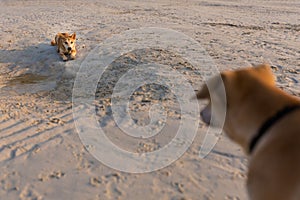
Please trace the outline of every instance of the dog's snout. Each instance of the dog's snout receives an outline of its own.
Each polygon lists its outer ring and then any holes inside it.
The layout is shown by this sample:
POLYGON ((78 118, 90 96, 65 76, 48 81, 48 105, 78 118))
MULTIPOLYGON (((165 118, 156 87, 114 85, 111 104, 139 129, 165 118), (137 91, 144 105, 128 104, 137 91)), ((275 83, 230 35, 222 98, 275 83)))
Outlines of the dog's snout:
POLYGON ((68 47, 68 50, 71 51, 71 47, 68 47))
POLYGON ((201 111, 200 114, 200 115, 203 119, 204 113, 204 111, 201 111))
POLYGON ((201 111, 200 114, 201 117, 203 121, 204 122, 208 125, 210 125, 211 117, 210 107, 207 107, 201 111))

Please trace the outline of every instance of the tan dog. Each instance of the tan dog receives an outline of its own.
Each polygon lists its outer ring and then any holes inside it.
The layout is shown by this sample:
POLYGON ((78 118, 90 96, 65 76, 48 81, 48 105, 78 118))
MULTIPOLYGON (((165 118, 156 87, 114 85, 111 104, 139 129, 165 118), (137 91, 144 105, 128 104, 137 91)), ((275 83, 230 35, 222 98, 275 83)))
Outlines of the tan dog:
POLYGON ((241 145, 245 151, 249 154, 249 167, 247 184, 250 200, 300 200, 300 101, 299 99, 284 92, 275 86, 275 81, 269 65, 258 65, 260 66, 233 71, 222 72, 220 78, 215 77, 208 81, 199 92, 196 97, 199 99, 207 99, 211 102, 215 110, 213 116, 211 113, 211 103, 201 113, 204 122, 209 123, 211 119, 216 118, 217 125, 221 114, 224 110, 220 110, 221 104, 226 105, 226 115, 223 130, 231 139, 241 145), (225 88, 226 98, 222 95, 222 88, 225 88))
POLYGON ((75 45, 76 39, 76 33, 74 33, 71 35, 70 35, 67 33, 58 33, 55 37, 55 39, 51 41, 51 45, 55 46, 56 44, 57 48, 57 51, 65 62, 66 60, 67 62, 68 58, 67 56, 70 56, 71 59, 75 59, 76 55, 76 49, 75 45))

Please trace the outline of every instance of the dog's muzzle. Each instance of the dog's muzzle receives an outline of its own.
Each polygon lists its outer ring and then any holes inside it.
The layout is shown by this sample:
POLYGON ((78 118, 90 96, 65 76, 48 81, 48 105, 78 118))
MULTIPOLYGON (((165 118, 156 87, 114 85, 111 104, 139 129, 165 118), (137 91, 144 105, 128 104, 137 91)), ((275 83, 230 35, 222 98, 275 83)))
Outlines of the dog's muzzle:
POLYGON ((200 113, 202 119, 204 123, 207 123, 205 124, 210 125, 211 121, 211 111, 210 106, 208 106, 204 108, 200 113))

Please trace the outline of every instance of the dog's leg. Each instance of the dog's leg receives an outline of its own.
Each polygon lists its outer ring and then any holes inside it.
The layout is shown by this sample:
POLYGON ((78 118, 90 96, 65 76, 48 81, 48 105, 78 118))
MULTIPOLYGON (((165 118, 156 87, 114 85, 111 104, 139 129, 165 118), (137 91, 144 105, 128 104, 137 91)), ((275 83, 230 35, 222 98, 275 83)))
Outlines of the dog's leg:
POLYGON ((70 57, 73 61, 75 59, 77 51, 76 53, 76 49, 72 50, 71 53, 70 57))
POLYGON ((61 51, 60 50, 59 54, 63 60, 63 61, 67 61, 68 59, 66 55, 61 51))

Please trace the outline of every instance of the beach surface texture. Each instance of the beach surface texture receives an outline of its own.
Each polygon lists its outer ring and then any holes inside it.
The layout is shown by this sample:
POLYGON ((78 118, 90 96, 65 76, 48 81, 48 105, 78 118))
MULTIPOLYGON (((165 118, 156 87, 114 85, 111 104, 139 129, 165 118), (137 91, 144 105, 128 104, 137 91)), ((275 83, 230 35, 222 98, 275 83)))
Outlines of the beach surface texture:
POLYGON ((247 158, 240 148, 218 130, 209 129, 200 119, 200 109, 207 103, 191 100, 194 90, 198 90, 208 77, 223 70, 236 69, 266 62, 271 65, 279 87, 293 95, 300 96, 300 2, 296 0, 281 1, 235 0, 226 1, 166 0, 159 1, 117 0, 71 0, 0 0, 0 200, 111 200, 153 200, 246 200, 247 158), (77 33, 77 59, 63 62, 56 50, 50 43, 58 32, 77 33))

